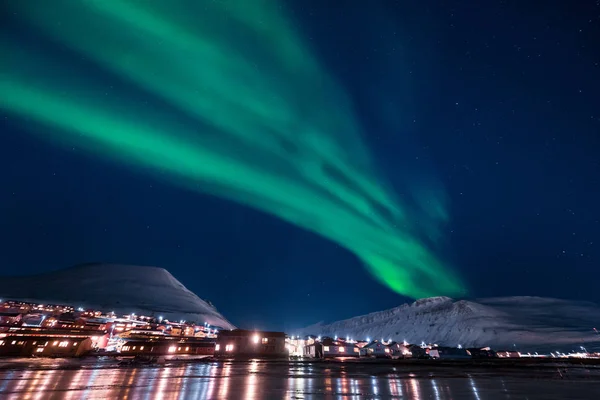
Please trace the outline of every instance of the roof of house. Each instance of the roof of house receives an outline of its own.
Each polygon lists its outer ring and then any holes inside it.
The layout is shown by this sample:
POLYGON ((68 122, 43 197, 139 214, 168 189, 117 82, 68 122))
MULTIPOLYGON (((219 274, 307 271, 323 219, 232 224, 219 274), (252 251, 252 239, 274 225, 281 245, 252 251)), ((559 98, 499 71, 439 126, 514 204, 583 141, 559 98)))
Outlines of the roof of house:
POLYGON ((0 312, 0 317, 15 317, 20 315, 22 313, 16 312, 0 312))

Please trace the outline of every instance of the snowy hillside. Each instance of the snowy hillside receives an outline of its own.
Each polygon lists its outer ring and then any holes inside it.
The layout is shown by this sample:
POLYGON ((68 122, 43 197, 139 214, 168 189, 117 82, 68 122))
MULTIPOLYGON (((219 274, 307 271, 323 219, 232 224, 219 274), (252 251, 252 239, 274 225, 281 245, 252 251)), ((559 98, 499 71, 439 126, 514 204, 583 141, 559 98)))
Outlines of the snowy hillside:
POLYGON ((521 349, 540 349, 550 346, 557 349, 578 349, 582 345, 598 348, 600 344, 600 335, 594 333, 593 328, 600 325, 600 307, 593 303, 534 297, 514 297, 479 299, 474 301, 456 300, 445 297, 436 297, 423 299, 391 309, 328 324, 317 324, 303 329, 297 333, 358 338, 406 340, 412 343, 434 343, 451 346, 490 346, 507 349, 516 346, 521 349))
POLYGON ((218 326, 229 329, 234 328, 214 307, 190 291, 167 271, 161 268, 110 264, 87 264, 52 272, 29 276, 0 278, 0 298, 30 300, 49 303, 68 304, 75 307, 98 308, 104 311, 114 311, 118 314, 159 315, 167 319, 194 321, 218 326))

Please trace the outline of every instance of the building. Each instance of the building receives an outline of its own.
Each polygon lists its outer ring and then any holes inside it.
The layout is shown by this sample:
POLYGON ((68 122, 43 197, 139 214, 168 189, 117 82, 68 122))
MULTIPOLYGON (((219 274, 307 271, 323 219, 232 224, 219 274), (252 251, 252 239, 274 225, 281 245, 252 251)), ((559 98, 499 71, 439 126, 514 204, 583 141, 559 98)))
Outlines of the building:
POLYGON ((471 354, 472 358, 477 359, 483 359, 496 358, 496 352, 495 352, 488 347, 484 347, 486 348, 471 348, 467 349, 471 354))
POLYGON ((150 338, 129 338, 122 341, 117 350, 122 355, 146 355, 150 356, 171 355, 214 355, 215 344, 213 341, 199 340, 192 338, 179 339, 169 338, 161 338, 157 340, 150 338))
POLYGON ((307 340, 299 337, 301 336, 293 336, 286 338, 286 345, 288 352, 291 357, 302 357, 304 354, 304 349, 306 345, 307 340))
POLYGON ((64 357, 75 357, 84 355, 100 347, 100 343, 108 336, 106 332, 99 331, 31 328, 27 327, 14 327, 5 332, 0 333, 0 356, 41 356, 64 357))
POLYGON ((520 352, 512 350, 500 350, 496 351, 496 356, 499 358, 520 358, 521 356, 520 352))
POLYGON ((321 340, 317 340, 312 342, 308 342, 304 349, 304 356, 315 358, 335 358, 358 357, 360 356, 360 348, 353 343, 350 343, 343 340, 339 340, 328 338, 324 338, 321 340))
POLYGON ((428 353, 431 358, 436 359, 472 359, 470 352, 467 350, 462 348, 446 347, 434 347, 436 348, 429 349, 428 353))
POLYGON ((11 312, 7 311, 8 312, 0 312, 0 325, 15 325, 19 324, 22 318, 23 314, 19 312, 14 312, 16 311, 11 312))
POLYGON ((429 358, 428 351, 429 349, 424 348, 419 345, 414 344, 410 344, 406 346, 411 353, 411 357, 413 358, 420 359, 425 359, 429 358))
POLYGON ((225 330, 219 331, 214 351, 215 356, 220 357, 288 357, 288 351, 286 347, 286 333, 280 332, 250 331, 237 329, 229 331, 225 330))
POLYGON ((374 340, 360 349, 360 355, 365 357, 386 358, 392 358, 392 352, 390 348, 385 344, 376 340, 374 340))
POLYGON ((401 343, 399 343, 394 341, 388 344, 388 346, 391 352, 392 358, 397 359, 411 358, 412 357, 412 353, 407 346, 407 344, 401 343))

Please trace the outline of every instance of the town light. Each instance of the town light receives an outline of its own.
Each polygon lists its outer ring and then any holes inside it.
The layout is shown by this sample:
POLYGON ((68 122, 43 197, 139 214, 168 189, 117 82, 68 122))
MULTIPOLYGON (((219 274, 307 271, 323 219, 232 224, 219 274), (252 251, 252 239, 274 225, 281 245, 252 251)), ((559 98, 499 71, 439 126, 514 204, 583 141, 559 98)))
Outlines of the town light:
POLYGON ((216 344, 215 349, 215 351, 219 351, 220 349, 220 344, 216 344))
POLYGON ((371 341, 369 337, 368 336, 366 340, 368 340, 366 341, 370 343, 370 341, 371 341))
POLYGON ((259 343, 259 337, 258 335, 254 335, 253 340, 254 343, 257 344, 259 343))
POLYGON ((458 344, 458 349, 462 349, 462 345, 460 344, 458 344))

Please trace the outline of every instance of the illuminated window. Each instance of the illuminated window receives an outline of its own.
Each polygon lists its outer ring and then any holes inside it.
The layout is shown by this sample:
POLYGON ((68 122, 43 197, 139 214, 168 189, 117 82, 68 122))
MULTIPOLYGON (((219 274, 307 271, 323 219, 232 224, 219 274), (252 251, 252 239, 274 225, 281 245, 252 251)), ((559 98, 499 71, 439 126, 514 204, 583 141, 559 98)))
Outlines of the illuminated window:
POLYGON ((36 349, 36 352, 41 353, 39 352, 43 352, 44 348, 42 347, 40 347, 36 349))
POLYGON ((67 347, 67 346, 69 342, 67 341, 62 341, 64 342, 60 342, 59 347, 67 347))
POLYGON ((189 347, 187 347, 186 346, 185 351, 189 351, 189 347))
POLYGON ((256 334, 253 338, 253 342, 256 344, 258 344, 259 340, 259 336, 257 335, 256 334))
POLYGON ((330 350, 329 347, 330 346, 324 346, 323 348, 325 352, 328 352, 330 350))
POLYGON ((5 340, 0 340, 0 346, 3 346, 5 344, 4 341, 5 340))
POLYGON ((144 348, 144 346, 140 346, 140 350, 143 350, 144 348))
POLYGON ((262 338, 262 344, 267 344, 268 342, 268 338, 262 338))
POLYGON ((168 351, 170 352, 174 352, 176 351, 176 347, 174 346, 170 346, 172 347, 169 347, 168 351))
POLYGON ((58 345, 58 341, 54 341, 53 344, 53 346, 57 346, 58 345))
POLYGON ((359 352, 359 348, 354 348, 354 352, 358 353, 359 352))
POLYGON ((136 347, 138 346, 133 346, 132 350, 136 350, 136 347))
POLYGON ((385 353, 389 353, 390 352, 389 348, 386 348, 384 349, 385 353))
POLYGON ((122 349, 122 351, 128 351, 129 350, 129 346, 123 346, 122 349))
POLYGON ((227 344, 225 350, 228 352, 233 351, 233 344, 227 344))
POLYGON ((176 350, 181 351, 181 347, 177 347, 179 348, 176 350))
POLYGON ((345 351, 344 347, 340 346, 338 349, 340 353, 344 352, 345 351))
POLYGON ((78 342, 74 342, 73 345, 73 346, 77 346, 78 342))
POLYGON ((16 341, 12 341, 11 344, 11 345, 15 345, 16 343, 16 341))
POLYGON ((220 350, 220 346, 218 343, 215 347, 215 351, 219 351, 220 350))

